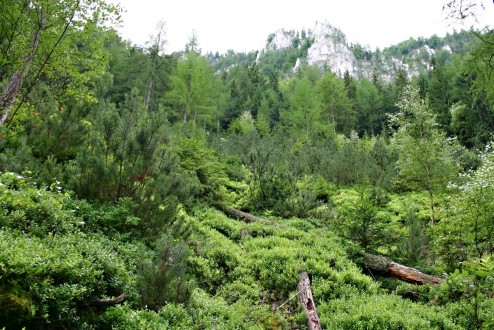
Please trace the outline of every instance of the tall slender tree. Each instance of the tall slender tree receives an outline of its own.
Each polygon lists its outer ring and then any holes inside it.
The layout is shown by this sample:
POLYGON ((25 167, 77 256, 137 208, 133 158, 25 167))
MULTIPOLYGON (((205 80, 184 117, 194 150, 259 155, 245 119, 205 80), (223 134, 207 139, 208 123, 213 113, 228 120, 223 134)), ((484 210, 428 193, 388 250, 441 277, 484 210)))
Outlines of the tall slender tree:
POLYGON ((355 115, 352 109, 350 101, 343 81, 332 72, 328 71, 319 82, 317 87, 321 106, 321 113, 323 120, 333 125, 333 132, 349 133, 354 128, 355 122, 355 115))
POLYGON ((290 106, 288 110, 282 112, 281 117, 283 122, 287 125, 299 130, 303 130, 306 142, 309 143, 311 134, 315 131, 316 127, 320 125, 320 110, 319 101, 315 92, 315 87, 306 76, 303 79, 295 78, 288 84, 286 92, 289 96, 288 97, 290 106))
MULTIPOLYGON (((78 65, 74 67, 74 61, 83 56, 90 66, 98 61, 98 56, 90 58, 85 51, 91 44, 84 45, 80 39, 83 33, 90 34, 95 32, 95 28, 110 14, 117 10, 102 0, 90 1, 77 0, 49 1, 8 1, 2 0, 0 4, 1 10, 0 14, 1 30, 0 46, 1 78, 7 78, 7 82, 0 95, 0 125, 4 124, 9 117, 14 117, 19 108, 26 100, 27 95, 43 76, 49 76, 55 72, 64 72, 71 82, 77 82, 79 88, 86 77, 83 72, 88 68, 78 65)), ((76 93, 78 88, 73 88, 72 92, 76 93)))
POLYGON ((454 141, 447 138, 445 133, 440 130, 434 113, 424 100, 420 98, 418 90, 412 87, 406 87, 398 104, 399 112, 390 116, 390 125, 394 131, 391 141, 392 145, 398 153, 399 158, 397 164, 399 172, 399 179, 404 185, 414 189, 425 189, 429 195, 430 218, 432 226, 434 225, 436 214, 435 206, 437 193, 446 188, 448 182, 456 176, 459 166, 457 161, 453 156, 454 150, 454 141))

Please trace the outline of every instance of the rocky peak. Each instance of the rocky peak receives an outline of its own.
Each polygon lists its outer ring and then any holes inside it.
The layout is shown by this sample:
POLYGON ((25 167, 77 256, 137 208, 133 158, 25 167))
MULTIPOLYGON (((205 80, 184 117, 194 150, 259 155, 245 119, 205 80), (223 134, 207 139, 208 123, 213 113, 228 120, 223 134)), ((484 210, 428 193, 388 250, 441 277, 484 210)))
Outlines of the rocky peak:
POLYGON ((309 34, 314 40, 311 46, 308 50, 307 57, 307 63, 310 65, 316 65, 322 68, 326 67, 331 69, 334 72, 342 76, 346 70, 353 76, 357 76, 357 60, 346 41, 346 37, 342 31, 332 26, 326 22, 322 23, 316 22, 315 28, 309 31, 309 34))
POLYGON ((265 50, 272 51, 289 48, 293 46, 293 41, 295 37, 295 32, 293 31, 287 31, 283 29, 281 29, 272 34, 268 37, 267 44, 265 48, 265 50))

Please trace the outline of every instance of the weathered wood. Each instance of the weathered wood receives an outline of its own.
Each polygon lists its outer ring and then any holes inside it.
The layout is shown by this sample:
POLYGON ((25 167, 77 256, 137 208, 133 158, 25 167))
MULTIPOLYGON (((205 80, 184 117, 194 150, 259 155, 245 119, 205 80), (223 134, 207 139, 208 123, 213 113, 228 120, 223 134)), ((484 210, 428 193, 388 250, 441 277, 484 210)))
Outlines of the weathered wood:
POLYGON ((90 302, 89 305, 92 306, 101 307, 105 307, 117 305, 122 303, 127 299, 127 295, 123 292, 122 294, 115 298, 111 299, 96 299, 90 302))
POLYGON ((310 280, 306 271, 300 273, 300 279, 298 285, 298 296, 301 303, 306 313, 308 325, 308 330, 320 330, 322 329, 319 317, 318 316, 316 307, 314 299, 312 293, 310 284, 310 280))
POLYGON ((418 269, 407 267, 381 256, 365 253, 364 256, 364 264, 371 272, 375 272, 381 275, 391 277, 410 283, 422 285, 427 284, 435 285, 443 282, 444 278, 434 276, 423 273, 418 269))
POLYGON ((252 223, 257 222, 265 225, 277 227, 282 228, 286 228, 285 226, 278 224, 262 218, 253 215, 228 206, 219 206, 223 212, 232 217, 236 219, 241 220, 248 223, 252 223))

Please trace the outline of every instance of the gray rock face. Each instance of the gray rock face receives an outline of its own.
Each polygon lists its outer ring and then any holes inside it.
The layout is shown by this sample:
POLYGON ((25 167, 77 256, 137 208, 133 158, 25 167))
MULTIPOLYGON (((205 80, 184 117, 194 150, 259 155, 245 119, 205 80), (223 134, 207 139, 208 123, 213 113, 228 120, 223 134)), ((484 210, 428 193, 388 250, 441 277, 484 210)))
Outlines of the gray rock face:
POLYGON ((295 72, 300 65, 301 60, 310 65, 315 65, 323 69, 330 69, 334 72, 342 75, 347 70, 352 76, 357 76, 357 60, 346 41, 346 38, 343 32, 326 22, 316 22, 315 26, 306 32, 287 31, 283 29, 277 31, 269 36, 267 44, 265 48, 260 52, 274 51, 297 47, 298 48, 302 47, 304 41, 309 40, 311 44, 304 59, 298 59, 294 69, 295 72))
POLYGON ((325 67, 330 68, 334 72, 341 75, 347 70, 352 76, 357 76, 357 60, 347 43, 345 35, 339 30, 326 23, 321 23, 317 22, 315 28, 309 32, 314 41, 310 48, 308 49, 307 62, 310 65, 316 65, 319 67, 325 67))
POLYGON ((351 77, 358 79, 364 78, 371 79, 376 77, 386 82, 393 81, 399 73, 404 73, 409 79, 432 69, 431 63, 433 58, 448 62, 453 54, 466 54, 474 49, 477 40, 466 31, 456 32, 440 38, 436 34, 428 38, 420 37, 416 39, 412 38, 383 49, 371 49, 358 43, 349 43, 341 30, 324 21, 315 23, 312 27, 302 29, 298 31, 281 29, 269 35, 264 48, 247 53, 240 53, 236 54, 232 51, 224 56, 211 55, 211 64, 218 64, 218 71, 227 71, 239 63, 249 64, 253 61, 261 66, 270 68, 285 76, 289 76, 297 72, 305 65, 318 66, 322 72, 329 70, 342 77, 347 71, 351 77))
POLYGON ((293 31, 286 31, 282 29, 271 35, 268 39, 269 41, 265 49, 267 50, 274 51, 281 49, 288 48, 292 46, 292 41, 294 37, 293 35, 293 31))
POLYGON ((262 54, 290 49, 300 49, 304 45, 310 44, 303 56, 297 60, 291 72, 296 72, 302 63, 318 66, 322 70, 328 69, 342 77, 346 70, 353 78, 372 78, 373 75, 377 75, 386 81, 391 81, 399 70, 403 70, 409 78, 417 75, 422 71, 430 69, 430 60, 436 51, 426 45, 419 49, 413 51, 409 56, 409 60, 405 61, 403 57, 387 55, 380 51, 371 51, 359 45, 353 45, 348 43, 343 32, 326 22, 316 22, 315 26, 307 30, 297 31, 281 29, 270 35, 266 46, 260 53, 258 59, 262 61, 262 54))

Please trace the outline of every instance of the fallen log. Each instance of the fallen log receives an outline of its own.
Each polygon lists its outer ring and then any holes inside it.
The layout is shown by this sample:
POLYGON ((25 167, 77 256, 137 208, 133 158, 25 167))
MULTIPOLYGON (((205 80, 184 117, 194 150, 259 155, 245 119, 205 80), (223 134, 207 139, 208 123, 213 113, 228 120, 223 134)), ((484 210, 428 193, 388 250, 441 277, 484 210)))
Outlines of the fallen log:
POLYGON ((316 306, 313 297, 311 289, 310 282, 307 272, 303 271, 305 272, 300 273, 300 279, 298 285, 298 296, 301 303, 306 313, 308 325, 308 330, 320 330, 322 329, 320 321, 317 312, 316 306))
POLYGON ((127 299, 127 295, 123 292, 122 294, 115 298, 111 299, 96 299, 90 302, 89 303, 90 306, 103 307, 112 306, 117 305, 122 303, 127 299))
POLYGON ((404 266, 384 257, 367 253, 364 253, 364 264, 366 268, 381 275, 398 279, 410 283, 422 285, 425 284, 435 285, 443 282, 444 278, 434 276, 422 273, 420 270, 404 266))
POLYGON ((248 223, 252 223, 257 222, 265 225, 277 227, 282 228, 286 228, 285 226, 278 224, 262 218, 253 215, 228 206, 220 206, 221 210, 228 215, 236 219, 241 220, 248 223))

